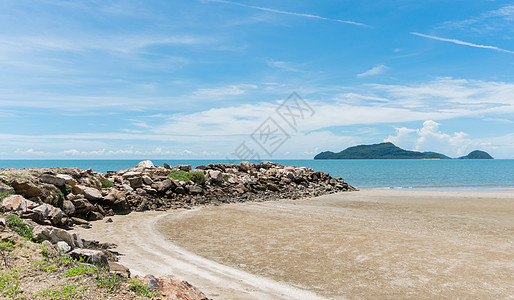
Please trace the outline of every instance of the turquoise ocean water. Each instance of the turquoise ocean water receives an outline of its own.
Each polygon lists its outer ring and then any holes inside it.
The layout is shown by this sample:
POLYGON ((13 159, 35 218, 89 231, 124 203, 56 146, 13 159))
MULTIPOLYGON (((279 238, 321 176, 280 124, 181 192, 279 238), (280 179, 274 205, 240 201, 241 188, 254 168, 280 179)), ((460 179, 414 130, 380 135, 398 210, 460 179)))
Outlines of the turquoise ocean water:
MULTIPOLYGON (((514 160, 506 160, 496 159, 494 160, 273 160, 284 165, 304 166, 319 171, 326 172, 335 177, 342 177, 350 184, 361 189, 392 188, 439 189, 514 189, 514 160)), ((116 171, 136 166, 140 160, 0 160, 0 168, 33 168, 56 167, 76 167, 82 169, 90 168, 98 172, 116 171)), ((228 161, 220 160, 152 160, 154 164, 162 166, 165 162, 171 165, 184 164, 190 164, 194 167, 200 165, 215 163, 228 163, 228 161)))

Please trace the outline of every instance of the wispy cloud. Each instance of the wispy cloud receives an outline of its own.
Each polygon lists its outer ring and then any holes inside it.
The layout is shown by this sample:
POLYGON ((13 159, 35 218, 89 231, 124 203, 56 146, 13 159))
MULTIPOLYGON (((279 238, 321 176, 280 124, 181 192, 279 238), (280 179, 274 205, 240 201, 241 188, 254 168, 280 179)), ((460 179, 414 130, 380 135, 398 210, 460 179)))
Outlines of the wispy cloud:
POLYGON ((482 34, 488 33, 489 34, 493 31, 513 31, 514 15, 514 5, 510 4, 494 10, 488 11, 478 16, 475 16, 464 20, 456 21, 449 21, 445 22, 437 28, 442 29, 454 29, 470 31, 482 34))
POLYGON ((285 71, 296 72, 304 72, 299 69, 292 66, 288 63, 287 62, 271 60, 268 60, 267 63, 269 66, 275 68, 280 69, 285 71))
POLYGON ((327 21, 337 22, 342 23, 365 27, 371 28, 371 26, 363 23, 346 20, 334 19, 310 14, 291 12, 262 7, 258 6, 248 5, 236 2, 223 0, 207 0, 203 2, 215 2, 228 4, 235 5, 248 8, 269 12, 280 14, 290 15, 309 18, 327 21))
POLYGON ((370 76, 377 75, 384 73, 388 68, 384 65, 380 64, 365 72, 358 74, 357 75, 358 78, 362 78, 370 76))
POLYGON ((411 32, 411 34, 422 37, 441 41, 448 42, 461 45, 479 48, 489 49, 504 52, 514 54, 514 51, 512 51, 500 48, 495 46, 481 45, 463 41, 455 39, 451 39, 434 36, 415 32, 411 32))

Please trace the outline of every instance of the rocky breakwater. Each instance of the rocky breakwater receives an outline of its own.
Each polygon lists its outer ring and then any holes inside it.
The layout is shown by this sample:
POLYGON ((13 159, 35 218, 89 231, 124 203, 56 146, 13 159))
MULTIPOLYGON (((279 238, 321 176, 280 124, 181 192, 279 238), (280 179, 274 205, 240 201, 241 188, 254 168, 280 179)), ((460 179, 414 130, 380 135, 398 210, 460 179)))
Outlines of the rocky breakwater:
POLYGON ((104 220, 109 223, 109 216, 147 210, 164 210, 176 208, 188 208, 199 205, 218 205, 222 203, 284 199, 295 199, 345 191, 356 190, 340 178, 333 178, 327 174, 303 167, 284 166, 266 161, 256 164, 244 161, 238 164, 214 164, 199 166, 194 169, 189 165, 180 165, 172 167, 167 164, 156 166, 150 161, 142 161, 136 167, 104 174, 75 168, 19 169, 0 170, 0 196, 2 211, 12 213, 32 223, 34 240, 45 243, 76 258, 82 257, 102 266, 108 266, 115 270, 121 269, 124 276, 129 276, 129 272, 112 262, 116 257, 116 252, 110 250, 116 245, 81 240, 78 236, 67 231, 75 226, 90 227, 89 221, 104 220))
POLYGON ((199 166, 194 169, 189 165, 180 165, 172 167, 167 164, 156 166, 150 161, 143 161, 133 168, 104 174, 87 170, 81 170, 74 168, 20 169, 0 170, 0 191, 4 197, 2 204, 4 210, 15 212, 23 218, 30 219, 39 224, 67 228, 77 225, 87 226, 88 222, 102 219, 115 214, 125 214, 131 211, 164 210, 175 208, 187 208, 198 205, 281 199, 295 199, 345 191, 356 190, 340 178, 334 178, 327 174, 303 167, 284 166, 266 161, 257 164, 244 161, 238 164, 214 164, 199 166))

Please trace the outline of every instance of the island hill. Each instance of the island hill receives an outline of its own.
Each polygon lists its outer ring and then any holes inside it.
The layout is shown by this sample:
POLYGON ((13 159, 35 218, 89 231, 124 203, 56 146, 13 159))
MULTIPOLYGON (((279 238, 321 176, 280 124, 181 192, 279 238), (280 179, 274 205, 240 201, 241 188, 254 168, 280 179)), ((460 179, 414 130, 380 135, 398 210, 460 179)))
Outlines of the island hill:
MULTIPOLYGON (((405 150, 387 141, 386 143, 382 143, 370 145, 362 145, 350 147, 340 152, 336 153, 329 151, 322 152, 316 155, 313 159, 452 159, 444 154, 433 152, 421 152, 405 150)), ((476 150, 470 153, 466 156, 460 157, 457 159, 494 159, 487 152, 476 150)))

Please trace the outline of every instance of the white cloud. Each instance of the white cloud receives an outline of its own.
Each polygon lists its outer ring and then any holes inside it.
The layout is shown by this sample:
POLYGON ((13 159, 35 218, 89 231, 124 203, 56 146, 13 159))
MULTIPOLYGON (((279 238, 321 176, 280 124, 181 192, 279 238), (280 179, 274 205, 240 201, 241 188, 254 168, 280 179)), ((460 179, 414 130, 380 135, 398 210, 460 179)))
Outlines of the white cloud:
POLYGON ((309 14, 291 12, 262 7, 243 4, 241 3, 223 0, 205 0, 202 2, 215 2, 228 4, 235 5, 248 8, 269 12, 280 14, 290 15, 309 18, 321 20, 328 21, 343 23, 360 26, 367 27, 371 27, 363 23, 345 20, 336 19, 323 17, 315 15, 309 14))
POLYGON ((271 67, 279 69, 286 71, 295 72, 303 72, 303 71, 290 65, 289 63, 281 61, 269 60, 268 60, 267 64, 271 67))
POLYGON ((514 51, 512 51, 500 48, 495 46, 481 45, 463 41, 455 39, 451 39, 434 36, 415 32, 411 32, 411 34, 422 37, 441 41, 448 42, 456 44, 468 46, 478 48, 483 48, 488 49, 514 54, 514 51))
POLYGON ((199 96, 233 96, 242 95, 246 93, 248 89, 254 89, 258 88, 258 86, 251 84, 240 84, 236 85, 231 85, 222 87, 207 89, 200 89, 193 92, 194 95, 199 96))
POLYGON ((426 120, 423 124, 422 128, 412 129, 404 127, 396 128, 396 135, 384 139, 385 142, 391 142, 400 147, 407 149, 411 149, 422 152, 427 151, 434 151, 453 157, 466 155, 468 153, 478 146, 478 143, 468 138, 466 133, 462 132, 456 132, 452 134, 443 133, 439 128, 440 124, 432 120, 426 120))
POLYGON ((362 78, 372 76, 381 74, 385 72, 388 68, 384 65, 380 64, 365 72, 358 74, 357 75, 358 78, 362 78))
POLYGON ((459 21, 449 21, 445 22, 437 28, 442 29, 457 29, 468 32, 470 31, 481 34, 490 34, 496 31, 500 32, 505 31, 513 31, 514 15, 514 5, 508 4, 495 10, 488 11, 478 16, 459 21))

